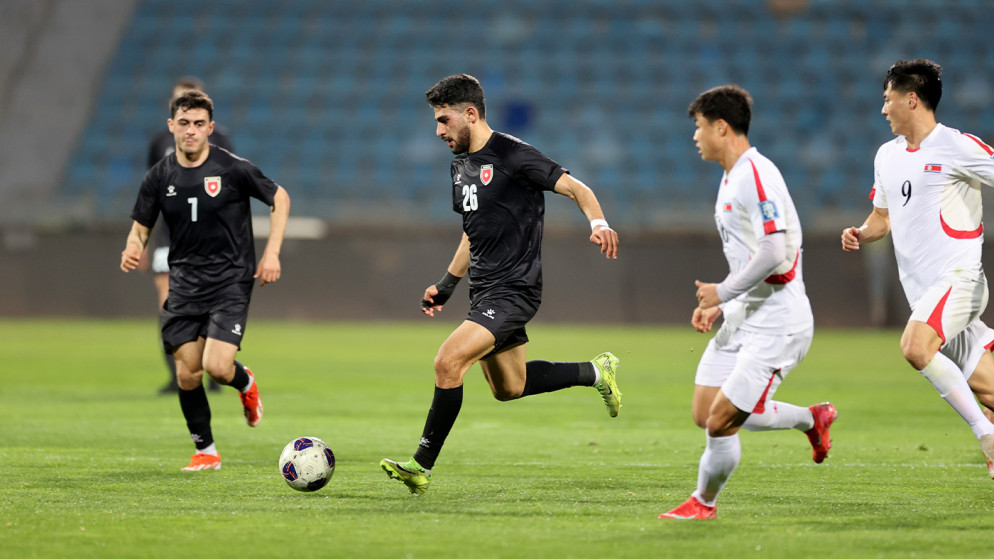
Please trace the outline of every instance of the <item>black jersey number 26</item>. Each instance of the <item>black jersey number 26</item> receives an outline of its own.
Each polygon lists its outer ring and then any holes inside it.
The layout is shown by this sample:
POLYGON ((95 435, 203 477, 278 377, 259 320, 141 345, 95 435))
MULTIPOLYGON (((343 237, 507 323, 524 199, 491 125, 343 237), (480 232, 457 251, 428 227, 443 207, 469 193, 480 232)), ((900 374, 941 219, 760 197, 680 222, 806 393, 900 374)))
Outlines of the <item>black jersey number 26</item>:
POLYGON ((477 187, 474 183, 469 185, 464 185, 462 190, 463 198, 463 210, 466 212, 477 210, 479 206, 477 194, 477 187))

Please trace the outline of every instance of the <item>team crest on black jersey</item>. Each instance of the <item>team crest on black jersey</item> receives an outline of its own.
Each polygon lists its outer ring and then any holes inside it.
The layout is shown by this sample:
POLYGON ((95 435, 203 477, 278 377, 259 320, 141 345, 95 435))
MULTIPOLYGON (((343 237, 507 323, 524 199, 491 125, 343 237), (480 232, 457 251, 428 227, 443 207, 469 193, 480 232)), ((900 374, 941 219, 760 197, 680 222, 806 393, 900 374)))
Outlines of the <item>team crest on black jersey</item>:
POLYGON ((491 181, 493 177, 493 164, 488 164, 486 165, 482 165, 480 169, 480 178, 483 185, 488 185, 491 181))
POLYGON ((204 184, 205 190, 208 195, 212 197, 216 197, 219 193, 221 189, 221 177, 217 176, 212 177, 204 177, 204 184))

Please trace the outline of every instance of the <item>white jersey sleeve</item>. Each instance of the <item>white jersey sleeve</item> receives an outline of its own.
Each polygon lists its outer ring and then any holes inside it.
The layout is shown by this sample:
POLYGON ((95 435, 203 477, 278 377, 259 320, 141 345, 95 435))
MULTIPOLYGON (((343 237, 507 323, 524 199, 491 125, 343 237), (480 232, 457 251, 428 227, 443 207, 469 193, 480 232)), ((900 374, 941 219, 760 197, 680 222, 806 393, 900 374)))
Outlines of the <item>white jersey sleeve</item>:
POLYGON ((953 168, 966 180, 976 181, 994 188, 994 149, 975 136, 964 133, 957 138, 963 148, 956 155, 953 168))
POLYGON ((719 190, 715 211, 716 224, 722 239, 723 250, 729 265, 730 276, 736 275, 746 268, 759 249, 759 240, 766 235, 780 232, 784 234, 785 256, 773 269, 770 275, 761 279, 747 290, 722 305, 726 320, 744 328, 782 333, 797 332, 809 327, 813 322, 801 272, 801 229, 797 213, 782 176, 774 164, 754 148, 749 148, 723 178, 719 190))
POLYGON ((887 208, 896 258, 903 287, 911 308, 928 289, 950 274, 978 277, 982 275, 981 258, 983 234, 981 188, 983 184, 994 184, 994 150, 974 137, 938 123, 916 149, 910 149, 904 136, 899 136, 881 146, 874 161, 875 175, 873 203, 876 208, 887 208))
POLYGON ((881 178, 882 161, 886 158, 885 152, 885 148, 889 144, 885 144, 878 149, 874 159, 874 182, 870 197, 872 201, 873 206, 877 208, 884 209, 888 209, 886 190, 881 187, 882 183, 881 178))

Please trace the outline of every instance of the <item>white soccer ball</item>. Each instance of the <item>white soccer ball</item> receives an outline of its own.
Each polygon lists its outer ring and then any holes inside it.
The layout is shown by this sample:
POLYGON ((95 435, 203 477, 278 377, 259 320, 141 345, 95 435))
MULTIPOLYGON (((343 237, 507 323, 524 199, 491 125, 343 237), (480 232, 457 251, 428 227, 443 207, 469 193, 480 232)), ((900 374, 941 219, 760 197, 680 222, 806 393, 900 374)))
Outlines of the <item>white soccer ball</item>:
POLYGON ((307 492, 315 491, 325 486, 334 474, 335 464, 335 456, 329 446, 323 441, 316 437, 300 437, 287 444, 280 455, 279 464, 281 475, 289 486, 296 490, 307 492))

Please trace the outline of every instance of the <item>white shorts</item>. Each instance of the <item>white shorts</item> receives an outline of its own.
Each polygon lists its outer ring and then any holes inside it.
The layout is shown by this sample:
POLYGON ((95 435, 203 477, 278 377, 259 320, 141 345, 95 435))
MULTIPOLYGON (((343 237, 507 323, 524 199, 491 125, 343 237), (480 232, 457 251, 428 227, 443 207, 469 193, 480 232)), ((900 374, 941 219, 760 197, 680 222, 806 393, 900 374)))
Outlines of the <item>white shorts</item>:
POLYGON ((169 272, 168 257, 169 247, 158 247, 153 252, 152 264, 151 266, 153 273, 160 274, 169 272))
POLYGON ((950 340, 941 348, 940 352, 953 361, 962 371, 965 378, 969 379, 975 370, 983 354, 994 346, 994 330, 978 319, 973 321, 959 334, 950 340))
POLYGON ((809 349, 813 338, 813 327, 795 334, 765 334, 752 331, 726 329, 724 324, 716 336, 710 341, 699 363, 695 378, 695 384, 703 386, 720 386, 723 393, 736 408, 752 413, 763 413, 767 401, 773 396, 787 374, 801 362, 809 349))
POLYGON ((909 321, 916 321, 928 324, 936 331, 944 344, 954 338, 981 315, 987 306, 988 298, 988 290, 985 276, 981 273, 978 277, 948 276, 927 289, 914 304, 909 321))

